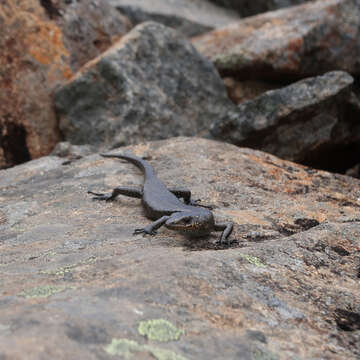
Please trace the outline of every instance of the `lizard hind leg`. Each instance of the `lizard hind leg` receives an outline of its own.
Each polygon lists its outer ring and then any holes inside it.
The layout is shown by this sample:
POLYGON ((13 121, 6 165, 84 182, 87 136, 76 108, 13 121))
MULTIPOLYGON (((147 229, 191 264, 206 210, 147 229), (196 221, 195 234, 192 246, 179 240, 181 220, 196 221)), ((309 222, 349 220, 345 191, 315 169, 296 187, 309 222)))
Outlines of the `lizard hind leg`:
POLYGON ((98 200, 111 201, 115 199, 118 195, 122 195, 130 197, 138 198, 142 198, 143 192, 144 191, 135 188, 125 187, 118 187, 114 189, 113 190, 113 191, 109 193, 98 193, 90 191, 88 191, 88 193, 94 195, 93 200, 98 200))
POLYGON ((188 205, 202 207, 210 209, 212 209, 212 206, 204 205, 198 203, 202 200, 199 199, 197 199, 195 200, 191 199, 191 190, 187 189, 179 188, 171 188, 168 190, 176 196, 176 197, 181 198, 183 199, 185 204, 188 205))

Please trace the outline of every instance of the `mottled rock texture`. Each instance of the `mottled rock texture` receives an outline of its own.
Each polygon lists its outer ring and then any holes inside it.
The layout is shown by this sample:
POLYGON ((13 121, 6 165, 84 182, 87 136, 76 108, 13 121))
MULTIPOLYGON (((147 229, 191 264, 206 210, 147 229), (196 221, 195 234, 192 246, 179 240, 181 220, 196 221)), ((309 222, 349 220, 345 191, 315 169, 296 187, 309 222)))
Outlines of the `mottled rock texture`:
POLYGON ((70 55, 70 64, 73 70, 77 70, 86 63, 107 49, 131 29, 132 25, 128 19, 120 14, 109 4, 107 0, 54 0, 52 3, 59 13, 54 18, 62 31, 65 46, 69 49, 70 55))
POLYGON ((254 15, 265 12, 282 8, 287 7, 298 5, 307 2, 307 0, 255 0, 257 1, 251 0, 209 0, 214 3, 223 7, 236 10, 240 15, 244 17, 254 15))
POLYGON ((222 74, 232 74, 240 78, 275 78, 279 79, 309 76, 333 70, 343 70, 356 75, 360 75, 360 2, 356 0, 322 0, 271 12, 248 18, 201 36, 194 38, 193 42, 199 51, 212 60, 222 74))
POLYGON ((60 127, 66 139, 74 144, 84 144, 89 143, 100 146, 110 146, 136 143, 145 139, 162 139, 170 136, 187 135, 201 135, 206 134, 211 123, 217 119, 223 119, 234 106, 228 98, 224 84, 213 65, 196 51, 192 45, 177 32, 158 23, 149 22, 137 26, 106 52, 89 63, 55 94, 55 104, 60 123, 60 127))
POLYGON ((1 141, 0 166, 8 166, 40 156, 49 152, 59 139, 59 135, 56 126, 56 121, 49 94, 51 87, 71 76, 72 72, 67 60, 69 53, 62 41, 62 36, 60 28, 47 18, 45 11, 37 0, 22 1, 11 0, 0 3, 0 19, 1 29, 0 46, 2 50, 0 54, 0 133, 1 141))
POLYGON ((319 166, 326 163, 330 169, 333 162, 333 170, 341 170, 336 167, 342 165, 341 172, 351 167, 356 156, 355 147, 353 156, 344 156, 341 160, 340 149, 352 145, 356 147, 360 142, 360 112, 347 103, 352 99, 351 86, 354 80, 349 74, 339 71, 334 71, 321 76, 305 79, 288 86, 266 92, 260 96, 239 105, 237 114, 230 116, 226 119, 214 123, 211 132, 214 137, 241 146, 247 146, 262 150, 290 160, 319 166))
POLYGON ((125 19, 105 2, 98 0, 79 1, 21 0, 8 0, 0 3, 0 26, 1 30, 0 45, 0 167, 7 167, 49 153, 60 138, 51 97, 51 93, 55 86, 64 82, 83 64, 98 54, 127 31, 130 25, 125 19))
POLYGON ((218 7, 206 0, 174 0, 170 1, 156 0, 108 0, 111 5, 115 7, 123 14, 135 25, 147 21, 153 21, 158 22, 175 29, 180 32, 189 37, 201 34, 222 26, 224 26, 239 19, 239 17, 235 12, 218 7))
POLYGON ((93 202, 87 190, 108 190, 118 185, 142 184, 142 175, 132 164, 93 155, 63 166, 63 158, 46 157, 0 172, 1 197, 0 202, 0 358, 5 359, 186 359, 327 359, 332 360, 357 359, 360 355, 359 303, 360 237, 360 182, 356 179, 303 167, 260 152, 202 139, 177 138, 119 150, 148 156, 158 175, 167 185, 189 187, 196 198, 213 205, 216 218, 233 220, 235 227, 230 248, 216 245, 218 234, 194 242, 163 228, 155 237, 132 236, 133 229, 151 222, 144 217, 139 200, 122 197, 113 203, 93 202))

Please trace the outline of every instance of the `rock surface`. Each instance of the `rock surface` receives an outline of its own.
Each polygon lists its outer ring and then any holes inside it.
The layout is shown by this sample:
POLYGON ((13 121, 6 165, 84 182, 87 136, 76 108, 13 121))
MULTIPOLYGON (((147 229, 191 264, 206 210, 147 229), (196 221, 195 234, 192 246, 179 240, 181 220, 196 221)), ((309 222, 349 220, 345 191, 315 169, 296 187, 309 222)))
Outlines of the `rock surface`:
POLYGON ((52 86, 70 76, 72 72, 67 61, 69 53, 61 40, 61 31, 53 22, 48 20, 44 9, 40 6, 39 1, 32 0, 26 1, 9 0, 0 4, 0 21, 2 32, 0 39, 0 46, 2 50, 0 54, 0 147, 0 166, 3 167, 26 161, 33 157, 37 157, 47 153, 54 147, 59 138, 55 116, 49 95, 52 86))
POLYGON ((173 28, 189 37, 201 34, 222 26, 224 26, 239 19, 239 16, 233 11, 223 9, 213 4, 206 0, 174 0, 170 1, 156 0, 149 1, 147 0, 108 0, 111 5, 115 7, 123 14, 135 25, 147 21, 154 21, 173 28))
POLYGON ((93 202, 86 190, 106 191, 118 185, 142 184, 142 175, 133 165, 93 155, 66 165, 57 157, 46 157, 0 172, 0 186, 3 190, 0 199, 0 295, 0 359, 149 359, 327 359, 331 360, 356 359, 360 356, 359 262, 360 258, 360 180, 303 167, 260 152, 202 139, 177 138, 119 150, 148 156, 158 175, 167 185, 189 187, 196 198, 213 205, 216 218, 232 220, 235 225, 231 247, 215 245, 218 234, 194 242, 163 228, 155 237, 132 236, 133 228, 151 222, 144 217, 139 200, 122 197, 112 203, 93 202))
POLYGON ((145 139, 159 139, 182 135, 201 135, 206 134, 211 123, 217 119, 222 119, 234 106, 228 98, 224 84, 213 65, 198 53, 188 41, 175 31, 160 24, 149 22, 137 26, 110 49, 85 67, 55 94, 55 104, 60 122, 60 127, 67 140, 74 144, 92 144, 104 147, 136 143, 145 139))
POLYGON ((193 42, 200 52, 212 60, 222 74, 234 74, 240 78, 272 78, 283 79, 287 76, 292 78, 316 75, 333 70, 343 70, 356 75, 360 75, 360 2, 356 0, 321 0, 294 7, 271 12, 248 18, 201 36, 194 38, 193 42))
POLYGON ((68 142, 61 142, 56 145, 56 146, 50 155, 60 157, 66 158, 70 161, 72 161, 78 159, 96 152, 96 148, 95 150, 91 145, 75 145, 71 144, 68 142))
MULTIPOLYGON (((352 112, 349 106, 345 106, 347 99, 351 97, 351 86, 354 80, 349 74, 339 71, 334 71, 321 76, 305 79, 280 89, 269 91, 254 99, 240 104, 236 115, 215 123, 210 131, 215 138, 242 146, 247 146, 265 151, 286 159, 303 163, 315 164, 327 158, 330 167, 337 153, 343 147, 360 142, 360 112, 352 112)), ((355 164, 347 161, 354 161, 355 152, 352 158, 342 159, 343 171, 355 164)))
POLYGON ((86 0, 78 1, 58 0, 52 2, 53 6, 58 11, 58 15, 53 16, 62 31, 64 43, 70 53, 70 65, 74 72, 82 66, 106 50, 124 35, 132 28, 131 22, 125 17, 120 14, 109 4, 107 0, 86 0))
POLYGON ((0 40, 0 90, 0 167, 7 167, 49 153, 60 139, 51 96, 54 87, 66 81, 84 63, 105 49, 109 44, 128 30, 129 22, 107 4, 101 4, 100 0, 73 2, 62 0, 57 2, 33 0, 10 0, 0 3, 0 22, 2 33, 0 40), (108 16, 111 8, 113 15, 108 16))
POLYGON ((244 17, 254 15, 265 12, 282 8, 287 7, 298 5, 306 2, 309 0, 255 0, 257 1, 249 0, 209 0, 214 3, 223 7, 236 10, 240 15, 244 17))

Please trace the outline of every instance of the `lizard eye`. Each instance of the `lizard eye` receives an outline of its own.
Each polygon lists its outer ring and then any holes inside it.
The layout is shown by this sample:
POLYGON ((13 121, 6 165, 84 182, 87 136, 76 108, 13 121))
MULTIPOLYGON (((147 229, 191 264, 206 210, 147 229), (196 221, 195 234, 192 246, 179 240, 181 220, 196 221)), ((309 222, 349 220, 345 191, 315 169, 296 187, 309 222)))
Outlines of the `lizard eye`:
POLYGON ((190 218, 187 218, 183 219, 183 221, 185 224, 189 224, 191 221, 191 219, 190 218))

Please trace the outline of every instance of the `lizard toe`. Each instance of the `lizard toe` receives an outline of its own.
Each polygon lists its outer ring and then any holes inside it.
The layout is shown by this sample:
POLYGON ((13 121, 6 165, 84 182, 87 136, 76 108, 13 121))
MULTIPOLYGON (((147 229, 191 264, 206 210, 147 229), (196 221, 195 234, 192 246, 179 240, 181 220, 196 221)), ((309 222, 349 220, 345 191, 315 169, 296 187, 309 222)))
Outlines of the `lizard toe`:
POLYGON ((135 229, 133 233, 133 235, 141 234, 141 233, 143 234, 152 235, 152 236, 157 234, 157 231, 155 230, 144 228, 138 228, 140 229, 135 229))

